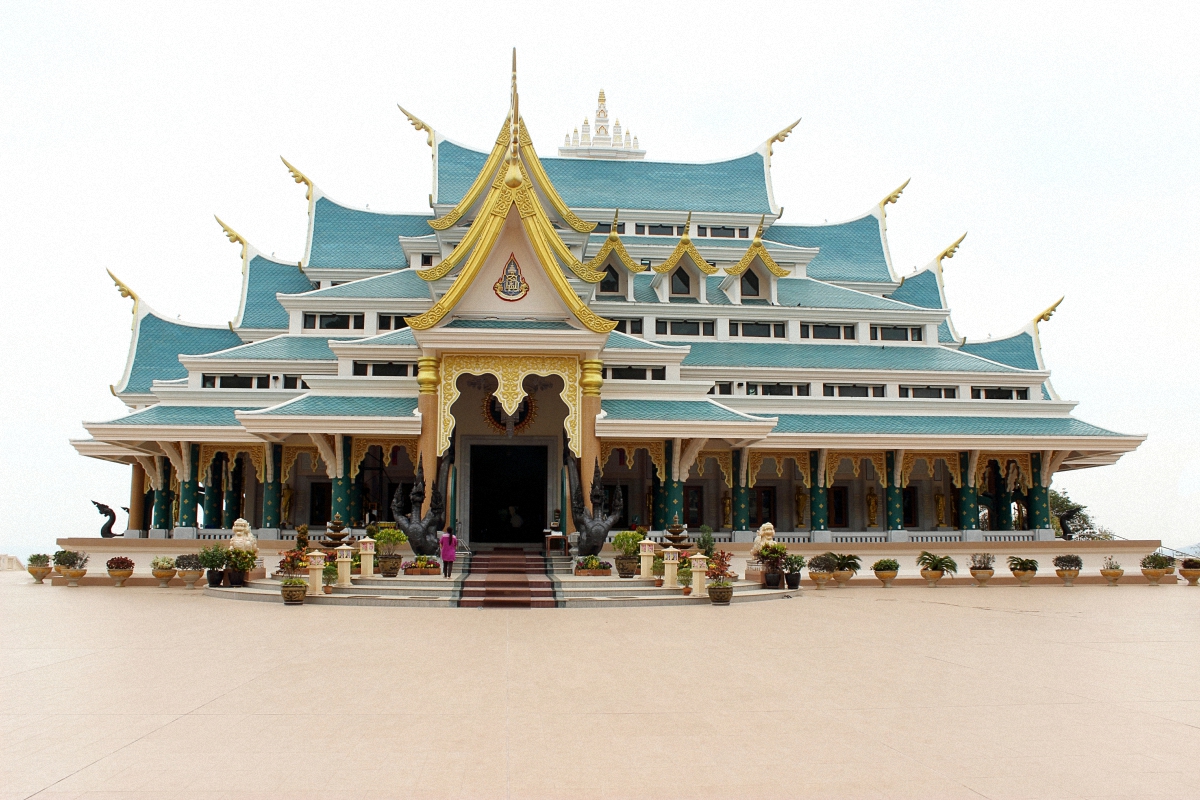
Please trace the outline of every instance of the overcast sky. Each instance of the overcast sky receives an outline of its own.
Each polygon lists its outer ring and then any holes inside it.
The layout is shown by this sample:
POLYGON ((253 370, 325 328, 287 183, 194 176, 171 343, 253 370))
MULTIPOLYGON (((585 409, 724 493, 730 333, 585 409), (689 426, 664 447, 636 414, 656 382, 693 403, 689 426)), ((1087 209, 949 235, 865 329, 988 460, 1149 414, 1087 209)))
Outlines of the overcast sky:
POLYGON ((552 154, 564 135, 594 113, 597 89, 652 159, 706 161, 743 155, 799 116, 793 136, 774 150, 774 188, 786 222, 836 221, 862 214, 907 178, 913 181, 888 217, 891 254, 901 275, 925 263, 966 230, 970 234, 945 273, 958 331, 974 338, 1010 334, 1061 295, 1067 298, 1041 334, 1058 393, 1080 403, 1075 414, 1090 423, 1151 438, 1113 467, 1058 474, 1056 481, 1118 534, 1182 547, 1200 541, 1191 517, 1200 496, 1196 305, 1200 30, 1196 5, 735 3, 464 4, 24 3, 6 0, 0 9, 0 254, 5 303, 0 433, 0 552, 53 551, 55 536, 94 535, 102 521, 89 502, 128 503, 129 468, 78 457, 66 440, 85 435, 79 421, 113 419, 125 410, 107 389, 121 377, 130 335, 130 307, 104 274, 109 267, 163 314, 220 325, 237 314, 240 259, 211 217, 216 213, 261 250, 292 261, 302 257, 307 203, 278 160, 283 154, 340 203, 380 210, 428 211, 430 151, 395 108, 398 101, 451 139, 486 149, 507 110, 510 48, 518 47, 522 111, 541 154, 552 154))

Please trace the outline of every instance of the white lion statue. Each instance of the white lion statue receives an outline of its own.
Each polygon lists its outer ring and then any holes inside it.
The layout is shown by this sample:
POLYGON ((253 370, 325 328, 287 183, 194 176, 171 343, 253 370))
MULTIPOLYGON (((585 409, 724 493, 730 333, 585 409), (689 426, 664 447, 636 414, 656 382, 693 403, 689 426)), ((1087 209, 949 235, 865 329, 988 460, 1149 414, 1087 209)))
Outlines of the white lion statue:
POLYGON ((767 522, 760 527, 752 546, 751 552, 752 558, 758 559, 760 552, 762 546, 773 541, 775 534, 773 523, 767 522))
POLYGON ((247 520, 238 517, 233 526, 233 535, 229 541, 229 549, 253 551, 257 551, 257 541, 247 520))

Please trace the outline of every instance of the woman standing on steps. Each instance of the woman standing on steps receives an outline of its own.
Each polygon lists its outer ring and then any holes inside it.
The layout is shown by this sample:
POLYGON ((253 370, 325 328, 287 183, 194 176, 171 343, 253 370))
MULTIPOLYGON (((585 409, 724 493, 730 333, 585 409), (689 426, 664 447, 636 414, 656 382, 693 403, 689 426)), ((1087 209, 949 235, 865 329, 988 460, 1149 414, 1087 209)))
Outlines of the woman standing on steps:
POLYGON ((453 528, 447 528, 446 532, 441 535, 440 540, 440 552, 443 569, 443 576, 447 579, 451 577, 456 554, 456 550, 458 541, 453 532, 453 528))

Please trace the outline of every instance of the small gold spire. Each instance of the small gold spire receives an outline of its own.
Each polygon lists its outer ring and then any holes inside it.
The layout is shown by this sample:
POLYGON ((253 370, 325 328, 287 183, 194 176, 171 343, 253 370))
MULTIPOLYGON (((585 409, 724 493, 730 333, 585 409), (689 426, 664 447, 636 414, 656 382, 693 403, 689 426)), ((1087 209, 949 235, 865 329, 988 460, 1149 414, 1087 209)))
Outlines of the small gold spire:
POLYGON ((114 275, 111 270, 106 270, 107 273, 114 282, 119 291, 120 295, 125 298, 131 298, 133 301, 133 309, 134 325, 136 322, 140 301, 139 295, 131 288, 114 275))
POLYGON ((283 157, 281 155, 281 160, 286 166, 296 183, 306 185, 307 189, 306 194, 306 200, 312 201, 313 195, 313 182, 283 157))
POLYGON ((799 117, 798 119, 780 131, 775 134, 767 140, 767 153, 768 157, 773 156, 773 144, 777 142, 781 143, 785 141, 801 120, 799 117))
POLYGON ((1064 295, 1035 317, 1033 321, 1035 326, 1036 327, 1039 322, 1048 322, 1065 298, 1065 295, 1064 295))
POLYGON ((896 203, 907 186, 910 182, 911 178, 904 181, 897 189, 880 201, 879 206, 881 213, 886 217, 886 205, 896 203))
POLYGON ((232 243, 240 244, 242 248, 241 257, 244 260, 247 254, 248 244, 244 238, 226 224, 219 218, 219 217, 213 216, 222 228, 229 241, 232 243))
POLYGON ((690 233, 692 212, 689 211, 685 224, 683 233, 680 242, 686 242, 690 241, 690 233))
POLYGON ((760 217, 760 222, 758 225, 752 244, 761 244, 761 241, 764 229, 765 218, 765 214, 760 217))
POLYGON ((424 131, 427 135, 427 146, 434 147, 435 142, 435 135, 434 131, 429 125, 412 114, 397 103, 397 106, 407 118, 412 126, 418 131, 424 131))
POLYGON ((935 260, 940 270, 942 260, 952 258, 956 253, 967 234, 965 231, 964 234, 939 254, 935 260))
POLYGON ((516 50, 514 46, 512 54, 512 67, 510 113, 510 151, 504 181, 505 186, 514 190, 520 187, 524 183, 519 166, 519 129, 520 125, 519 112, 519 101, 517 85, 517 73, 516 50))

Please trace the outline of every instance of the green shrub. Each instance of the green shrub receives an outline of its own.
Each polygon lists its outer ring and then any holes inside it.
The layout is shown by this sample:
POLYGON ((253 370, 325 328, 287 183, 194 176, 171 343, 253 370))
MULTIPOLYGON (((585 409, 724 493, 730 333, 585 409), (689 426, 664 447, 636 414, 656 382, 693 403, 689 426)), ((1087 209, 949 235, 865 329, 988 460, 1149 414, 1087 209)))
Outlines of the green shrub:
POLYGON ((336 562, 326 562, 322 571, 322 581, 324 585, 332 585, 337 581, 338 575, 338 570, 336 562))
POLYGON ((971 555, 970 569, 979 570, 989 570, 993 569, 994 559, 994 555, 990 553, 975 553, 971 555))
POLYGON ((254 568, 256 564, 257 556, 256 551, 234 549, 227 551, 226 565, 230 569, 240 571, 248 571, 254 568))
POLYGON ((190 571, 204 569, 197 554, 184 554, 179 556, 175 560, 175 568, 179 570, 186 570, 190 571))
POLYGON ((949 574, 957 574, 957 563, 950 555, 936 555, 928 551, 922 551, 916 559, 916 563, 918 567, 924 570, 939 571, 949 574))
POLYGON ((33 554, 29 556, 28 562, 28 566, 33 567, 42 567, 49 566, 50 558, 49 554, 33 554))
POLYGON ((877 560, 872 566, 873 571, 883 572, 898 571, 900 566, 897 560, 889 558, 877 560))
POLYGON ((175 559, 169 556, 154 556, 151 561, 151 568, 154 570, 175 570, 175 559))
POLYGON ((613 546, 623 557, 634 557, 639 554, 640 542, 644 539, 642 535, 635 531, 624 531, 615 535, 613 539, 613 546))
POLYGON ((291 577, 286 577, 280 582, 284 586, 307 586, 307 580, 303 578, 293 576, 291 577))
POLYGON ((1173 559, 1160 553, 1153 553, 1146 556, 1141 560, 1140 564, 1143 569, 1167 569, 1173 565, 1173 559))
POLYGON ((1010 556, 1007 560, 1007 564, 1010 570, 1014 572, 1023 571, 1037 572, 1039 566, 1037 560, 1022 558, 1015 556, 1010 556))
POLYGON ((1078 555, 1073 554, 1057 555, 1053 560, 1053 564, 1057 569, 1066 570, 1079 570, 1083 568, 1082 558, 1078 555))
POLYGON ((830 556, 834 561, 836 566, 834 571, 849 571, 856 574, 861 568, 861 560, 859 556, 848 554, 841 554, 829 552, 824 555, 830 556))
POLYGON ((806 564, 806 560, 804 556, 797 554, 790 554, 785 557, 783 564, 783 571, 789 573, 800 573, 806 564))
POLYGON ((394 528, 381 528, 375 536, 376 546, 380 556, 395 556, 400 546, 408 541, 406 535, 398 529, 394 528))
POLYGON ((759 548, 759 560, 767 571, 772 573, 781 571, 783 562, 787 555, 787 547, 785 543, 772 541, 764 544, 759 548))
POLYGON ((662 577, 665 573, 665 563, 663 557, 660 555, 656 555, 653 560, 652 565, 652 574, 657 577, 662 577))
POLYGON ((214 544, 201 549, 198 556, 202 568, 210 570, 220 570, 225 567, 227 560, 227 551, 219 544, 214 544))
MULTIPOLYGON (((1184 558, 1180 566, 1184 569, 1200 569, 1200 559, 1192 558, 1184 558)), ((31 555, 31 565, 32 563, 32 557, 31 555)))
POLYGON ((707 525, 700 526, 700 533, 696 540, 698 549, 707 557, 711 558, 715 551, 715 541, 712 528, 707 525))
POLYGON ((810 574, 814 572, 823 573, 831 573, 837 570, 837 562, 829 553, 816 556, 809 560, 808 567, 810 574))
POLYGON ((677 577, 678 581, 681 586, 691 586, 693 573, 688 562, 683 562, 678 572, 677 577))

